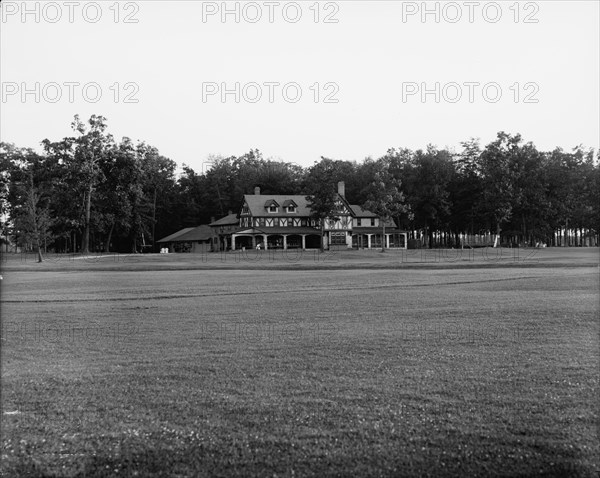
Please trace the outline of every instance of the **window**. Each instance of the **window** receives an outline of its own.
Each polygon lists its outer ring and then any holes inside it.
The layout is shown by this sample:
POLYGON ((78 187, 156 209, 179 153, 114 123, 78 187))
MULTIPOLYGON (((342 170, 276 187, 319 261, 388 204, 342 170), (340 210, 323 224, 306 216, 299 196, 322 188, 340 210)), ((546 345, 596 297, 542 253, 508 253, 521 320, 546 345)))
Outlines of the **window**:
POLYGON ((346 233, 344 232, 332 232, 330 236, 331 238, 331 244, 334 245, 346 245, 346 233))
POLYGON ((277 206, 273 205, 270 205, 268 208, 268 212, 271 213, 277 213, 278 209, 277 206))
POLYGON ((376 220, 375 218, 371 218, 371 226, 376 226, 376 220))
POLYGON ((302 227, 306 227, 307 225, 307 220, 305 219, 301 219, 301 225, 302 227))
POLYGON ((287 212, 290 213, 295 213, 296 211, 296 207, 291 205, 287 207, 287 212))
POLYGON ((361 220, 359 217, 357 220, 357 227, 361 227, 361 220))

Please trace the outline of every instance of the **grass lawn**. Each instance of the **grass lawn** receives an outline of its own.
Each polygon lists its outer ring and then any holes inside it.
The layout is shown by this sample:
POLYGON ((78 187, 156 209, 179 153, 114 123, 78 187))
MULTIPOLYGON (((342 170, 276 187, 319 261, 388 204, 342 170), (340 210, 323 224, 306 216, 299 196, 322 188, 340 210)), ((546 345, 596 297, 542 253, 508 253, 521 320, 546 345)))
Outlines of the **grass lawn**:
POLYGON ((109 262, 110 258, 66 260, 37 264, 13 257, 2 264, 2 469, 4 476, 487 476, 597 476, 600 471, 599 419, 599 293, 598 250, 546 249, 534 260, 432 260, 401 262, 397 256, 368 252, 340 253, 336 266, 305 257, 291 264, 284 257, 260 262, 210 259, 200 260, 181 255, 159 255, 109 262))

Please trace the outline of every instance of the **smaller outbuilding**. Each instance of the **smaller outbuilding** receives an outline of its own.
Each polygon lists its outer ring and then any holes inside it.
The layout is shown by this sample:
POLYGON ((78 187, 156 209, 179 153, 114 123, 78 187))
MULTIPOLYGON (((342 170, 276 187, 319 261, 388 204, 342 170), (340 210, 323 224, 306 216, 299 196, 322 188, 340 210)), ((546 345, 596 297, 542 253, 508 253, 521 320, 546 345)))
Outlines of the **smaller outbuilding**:
POLYGON ((213 238, 213 230, 207 225, 202 225, 195 228, 185 228, 156 242, 168 248, 170 252, 177 252, 200 253, 210 252, 213 238))
POLYGON ((232 240, 232 234, 240 230, 239 221, 238 215, 229 211, 228 215, 216 221, 212 221, 209 225, 213 232, 213 251, 226 251, 231 248, 232 240))

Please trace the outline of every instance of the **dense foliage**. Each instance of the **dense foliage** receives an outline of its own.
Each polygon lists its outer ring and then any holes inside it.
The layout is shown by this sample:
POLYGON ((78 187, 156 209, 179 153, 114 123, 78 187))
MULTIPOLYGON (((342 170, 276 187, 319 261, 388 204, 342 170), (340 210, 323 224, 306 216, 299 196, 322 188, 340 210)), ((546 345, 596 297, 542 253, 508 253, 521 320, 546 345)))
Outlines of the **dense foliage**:
MULTIPOLYGON (((65 252, 78 251, 156 251, 156 240, 182 228, 205 224, 232 211, 239 212, 243 194, 249 194, 259 185, 263 194, 309 194, 327 210, 327 199, 338 181, 345 181, 347 199, 353 204, 375 207, 385 216, 391 215, 399 225, 430 247, 456 245, 460 234, 494 234, 498 239, 524 245, 597 245, 600 213, 600 170, 595 152, 579 146, 568 152, 558 148, 549 152, 540 151, 531 143, 525 143, 520 136, 499 132, 495 141, 482 148, 476 139, 463 143, 460 153, 428 145, 427 150, 390 149, 385 156, 360 162, 322 158, 308 169, 295 164, 265 159, 257 149, 238 157, 211 157, 200 173, 183 164, 181 175, 176 175, 176 162, 161 155, 157 149, 143 142, 137 144, 125 137, 119 143, 107 131, 106 118, 94 115, 85 123, 76 116, 72 124, 73 136, 55 142, 43 140, 43 154, 7 143, 0 143, 0 236, 25 250, 65 252)), ((314 216, 324 215, 320 209, 314 216)))

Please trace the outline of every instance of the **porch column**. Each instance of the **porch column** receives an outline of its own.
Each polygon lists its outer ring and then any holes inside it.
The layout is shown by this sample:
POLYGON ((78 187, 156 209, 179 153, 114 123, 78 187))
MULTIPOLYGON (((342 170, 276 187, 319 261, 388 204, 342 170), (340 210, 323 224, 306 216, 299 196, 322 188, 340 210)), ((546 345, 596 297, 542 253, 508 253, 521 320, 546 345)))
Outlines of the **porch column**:
POLYGON ((264 248, 266 250, 268 249, 268 245, 267 236, 266 234, 263 234, 264 248))
POLYGON ((385 238, 386 248, 389 248, 390 236, 389 234, 384 235, 386 236, 385 238))
POLYGON ((283 249, 286 250, 287 250, 287 235, 285 234, 281 235, 283 236, 283 249))
POLYGON ((371 249, 371 238, 372 234, 367 234, 367 248, 370 249, 371 249))
POLYGON ((303 234, 301 237, 302 237, 302 250, 305 250, 306 249, 305 244, 306 235, 303 234))
POLYGON ((237 236, 236 234, 232 234, 231 249, 233 251, 235 251, 235 241, 237 236))

